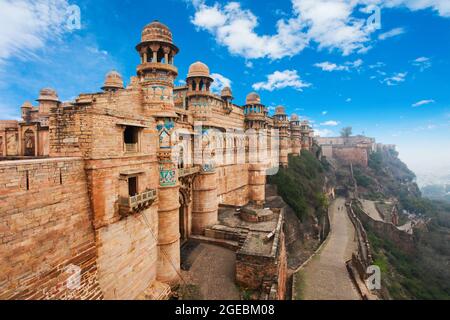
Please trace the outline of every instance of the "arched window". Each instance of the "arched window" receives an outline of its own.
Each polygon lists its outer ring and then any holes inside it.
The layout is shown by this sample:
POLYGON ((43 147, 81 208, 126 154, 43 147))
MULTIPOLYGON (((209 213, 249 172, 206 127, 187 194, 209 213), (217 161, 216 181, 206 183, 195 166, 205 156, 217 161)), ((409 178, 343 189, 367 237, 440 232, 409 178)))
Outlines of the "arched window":
POLYGON ((199 90, 202 91, 203 91, 204 85, 203 79, 202 81, 201 79, 199 86, 199 90))
POLYGON ((165 63, 165 57, 164 52, 162 48, 161 47, 158 51, 157 56, 157 62, 160 63, 165 63))

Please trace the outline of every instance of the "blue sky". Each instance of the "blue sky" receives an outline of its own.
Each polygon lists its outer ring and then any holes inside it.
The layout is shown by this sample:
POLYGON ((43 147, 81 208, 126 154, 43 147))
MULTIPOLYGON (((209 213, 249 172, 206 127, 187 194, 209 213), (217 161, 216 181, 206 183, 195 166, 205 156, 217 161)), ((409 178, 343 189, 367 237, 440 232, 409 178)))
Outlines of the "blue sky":
POLYGON ((397 144, 402 158, 416 171, 450 170, 450 0, 325 0, 235 1, 169 0, 165 1, 47 0, 0 0, 0 118, 18 118, 21 104, 26 100, 35 100, 40 87, 54 87, 62 100, 70 100, 82 92, 97 92, 102 85, 105 74, 112 69, 118 70, 127 81, 134 73, 139 60, 134 48, 145 25, 155 19, 167 24, 173 32, 175 42, 181 49, 175 61, 180 73, 178 84, 185 78, 189 65, 198 60, 207 64, 216 78, 217 90, 224 84, 231 84, 237 104, 243 104, 247 93, 258 90, 263 102, 272 109, 277 105, 284 105, 288 111, 309 119, 321 135, 336 135, 343 126, 352 126, 355 133, 365 133, 381 142, 397 144), (69 4, 80 7, 81 28, 72 30, 67 27, 69 4), (379 26, 369 23, 370 17, 377 17, 381 18, 379 26))

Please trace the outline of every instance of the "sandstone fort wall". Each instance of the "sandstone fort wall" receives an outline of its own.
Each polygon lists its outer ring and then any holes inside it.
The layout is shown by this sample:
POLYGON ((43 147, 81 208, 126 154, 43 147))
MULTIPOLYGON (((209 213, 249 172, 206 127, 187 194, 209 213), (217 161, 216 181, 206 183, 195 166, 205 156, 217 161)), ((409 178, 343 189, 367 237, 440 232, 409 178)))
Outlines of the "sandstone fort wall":
POLYGON ((103 297, 99 287, 93 226, 83 162, 81 159, 50 159, 52 160, 7 161, 0 163, 0 245, 2 258, 0 262, 0 290, 2 299, 99 299, 103 297), (73 290, 68 289, 68 279, 77 268, 81 270, 80 286, 73 290))

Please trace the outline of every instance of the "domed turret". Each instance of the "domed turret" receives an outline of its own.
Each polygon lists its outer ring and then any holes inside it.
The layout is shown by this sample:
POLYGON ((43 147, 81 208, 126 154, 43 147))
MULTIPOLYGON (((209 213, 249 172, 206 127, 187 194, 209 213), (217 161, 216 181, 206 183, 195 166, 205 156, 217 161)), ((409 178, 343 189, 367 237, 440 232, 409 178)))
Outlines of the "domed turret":
POLYGON ((261 99, 259 95, 255 92, 251 92, 253 93, 248 94, 246 98, 246 104, 248 105, 255 104, 259 104, 261 103, 261 99))
POLYGON ((209 67, 205 64, 199 61, 198 61, 190 65, 186 82, 188 86, 190 91, 201 92, 210 92, 210 86, 214 80, 211 78, 210 73, 209 67))
POLYGON ((299 121, 299 116, 296 114, 292 114, 291 117, 291 121, 299 121))
MULTIPOLYGON (((180 50, 174 45, 171 31, 167 26, 158 21, 154 21, 144 27, 142 31, 141 41, 136 48, 140 56, 141 62, 137 67, 137 76, 144 98, 143 102, 146 109, 154 118, 164 118, 168 121, 178 118, 174 108, 173 93, 174 81, 178 74, 178 70, 174 64, 174 58, 180 50)), ((136 88, 137 82, 133 82, 132 86, 136 88)))
POLYGON ((59 102, 59 99, 57 94, 55 90, 51 88, 45 88, 40 91, 39 99, 38 97, 37 101, 41 102, 42 101, 48 101, 59 102))
POLYGON ((144 78, 149 72, 153 72, 155 68, 170 72, 173 76, 177 75, 178 71, 174 66, 174 56, 180 51, 173 43, 172 33, 168 27, 158 21, 153 21, 153 22, 145 26, 142 32, 141 41, 137 46, 136 49, 139 53, 141 58, 141 64, 137 67, 138 75, 144 78), (155 66, 155 64, 160 64, 159 66, 155 66))
POLYGON ((32 109, 33 107, 31 103, 32 102, 27 101, 25 102, 24 103, 21 108, 24 109, 32 109))
POLYGON ((45 88, 40 91, 39 97, 37 100, 39 103, 39 113, 44 113, 42 114, 49 113, 52 107, 57 107, 60 102, 57 93, 54 89, 50 88, 45 88))
POLYGON ((123 89, 124 87, 122 76, 116 71, 111 71, 106 75, 105 80, 104 87, 103 85, 102 90, 107 91, 116 91, 119 89, 123 89))
POLYGON ((224 87, 221 92, 221 97, 225 100, 232 100, 233 98, 232 92, 230 88, 228 87, 224 87))
POLYGON ((275 114, 278 115, 286 115, 285 110, 286 109, 282 106, 277 106, 275 109, 275 114))

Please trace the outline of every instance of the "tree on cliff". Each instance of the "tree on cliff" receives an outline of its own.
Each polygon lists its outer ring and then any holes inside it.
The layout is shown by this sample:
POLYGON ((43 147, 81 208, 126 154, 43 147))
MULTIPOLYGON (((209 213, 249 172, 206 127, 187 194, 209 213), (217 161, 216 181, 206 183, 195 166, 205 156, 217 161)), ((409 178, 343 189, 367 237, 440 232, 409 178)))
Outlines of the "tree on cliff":
POLYGON ((352 127, 349 126, 347 127, 342 128, 341 132, 341 136, 344 138, 349 138, 352 134, 352 127))

